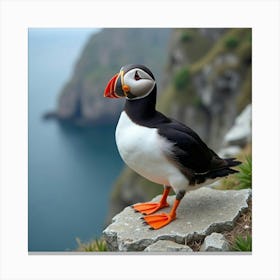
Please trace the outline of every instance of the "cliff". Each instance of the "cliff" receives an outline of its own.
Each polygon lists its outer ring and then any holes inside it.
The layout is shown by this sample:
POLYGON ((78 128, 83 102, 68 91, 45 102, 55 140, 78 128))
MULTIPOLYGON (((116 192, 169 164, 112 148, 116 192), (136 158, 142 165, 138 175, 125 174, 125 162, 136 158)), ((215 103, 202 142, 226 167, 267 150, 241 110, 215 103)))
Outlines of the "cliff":
POLYGON ((109 78, 124 64, 137 63, 145 64, 151 68, 157 77, 162 77, 161 72, 164 67, 167 42, 171 31, 170 29, 134 28, 107 28, 90 37, 82 52, 82 53, 75 66, 72 76, 62 90, 59 96, 56 112, 47 114, 46 117, 55 117, 61 120, 67 120, 82 125, 91 125, 97 123, 111 123, 117 119, 123 105, 123 100, 117 100, 114 102, 107 102, 103 97, 103 92, 109 78))

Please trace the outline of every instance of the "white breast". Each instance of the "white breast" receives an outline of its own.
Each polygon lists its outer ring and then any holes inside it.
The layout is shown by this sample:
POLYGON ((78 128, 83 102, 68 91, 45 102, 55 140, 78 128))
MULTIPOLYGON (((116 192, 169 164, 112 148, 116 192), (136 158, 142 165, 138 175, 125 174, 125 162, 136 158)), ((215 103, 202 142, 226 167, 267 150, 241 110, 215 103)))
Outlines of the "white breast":
POLYGON ((116 130, 116 142, 120 154, 125 163, 132 169, 144 177, 156 183, 172 186, 174 189, 183 190, 187 188, 189 182, 181 172, 165 157, 164 152, 172 149, 173 144, 168 142, 159 136, 156 128, 149 128, 138 125, 131 121, 125 112, 122 112, 116 130))

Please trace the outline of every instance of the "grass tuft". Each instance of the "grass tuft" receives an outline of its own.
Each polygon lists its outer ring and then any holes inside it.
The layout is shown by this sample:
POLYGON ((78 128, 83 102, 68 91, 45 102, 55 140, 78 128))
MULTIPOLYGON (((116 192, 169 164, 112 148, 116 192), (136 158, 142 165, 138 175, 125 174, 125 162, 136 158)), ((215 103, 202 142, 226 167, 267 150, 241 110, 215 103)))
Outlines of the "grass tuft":
POLYGON ((237 168, 239 169, 239 173, 234 174, 228 177, 221 179, 220 184, 214 188, 221 190, 238 190, 243 189, 252 188, 252 159, 251 155, 249 155, 245 157, 245 161, 239 166, 237 168))
POLYGON ((239 181, 238 189, 241 189, 252 188, 252 158, 250 157, 246 157, 246 161, 239 167, 240 171, 240 172, 236 174, 236 176, 239 181))
POLYGON ((93 241, 88 242, 84 243, 78 238, 76 238, 76 241, 78 245, 78 247, 77 251, 84 252, 102 252, 107 251, 107 248, 105 240, 101 239, 96 239, 93 241))
POLYGON ((232 247, 232 250, 237 251, 244 251, 249 252, 247 251, 252 251, 252 239, 251 235, 247 235, 244 239, 242 236, 237 236, 232 247))

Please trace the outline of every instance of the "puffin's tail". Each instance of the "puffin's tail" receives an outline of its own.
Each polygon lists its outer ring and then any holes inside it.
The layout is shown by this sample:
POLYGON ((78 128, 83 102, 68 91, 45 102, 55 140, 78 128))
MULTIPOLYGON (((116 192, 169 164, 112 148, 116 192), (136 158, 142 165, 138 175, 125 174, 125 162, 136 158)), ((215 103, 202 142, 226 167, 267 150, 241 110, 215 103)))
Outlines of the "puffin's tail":
POLYGON ((224 166, 217 169, 211 170, 206 173, 202 174, 195 174, 195 180, 197 184, 203 183, 208 179, 213 179, 221 177, 225 177, 232 174, 240 172, 237 170, 231 169, 231 167, 234 167, 240 165, 242 162, 239 161, 234 158, 227 158, 222 160, 226 161, 224 166))
POLYGON ((223 159, 227 162, 228 166, 229 167, 233 167, 241 164, 243 162, 241 162, 237 160, 235 159, 237 158, 225 158, 227 159, 223 159))

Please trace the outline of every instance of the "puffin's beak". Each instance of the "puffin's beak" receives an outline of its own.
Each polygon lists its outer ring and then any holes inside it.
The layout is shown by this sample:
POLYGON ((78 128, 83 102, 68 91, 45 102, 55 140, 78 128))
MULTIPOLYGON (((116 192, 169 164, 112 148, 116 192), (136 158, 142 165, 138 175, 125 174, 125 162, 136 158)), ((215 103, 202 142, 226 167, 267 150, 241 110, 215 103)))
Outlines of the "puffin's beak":
POLYGON ((104 93, 104 97, 113 98, 127 97, 130 90, 130 88, 128 85, 124 84, 124 72, 121 70, 119 74, 114 75, 108 83, 105 89, 104 93))
POLYGON ((119 77, 119 73, 115 75, 114 75, 108 83, 104 91, 104 97, 111 98, 118 98, 121 97, 117 95, 116 90, 116 82, 119 77))

